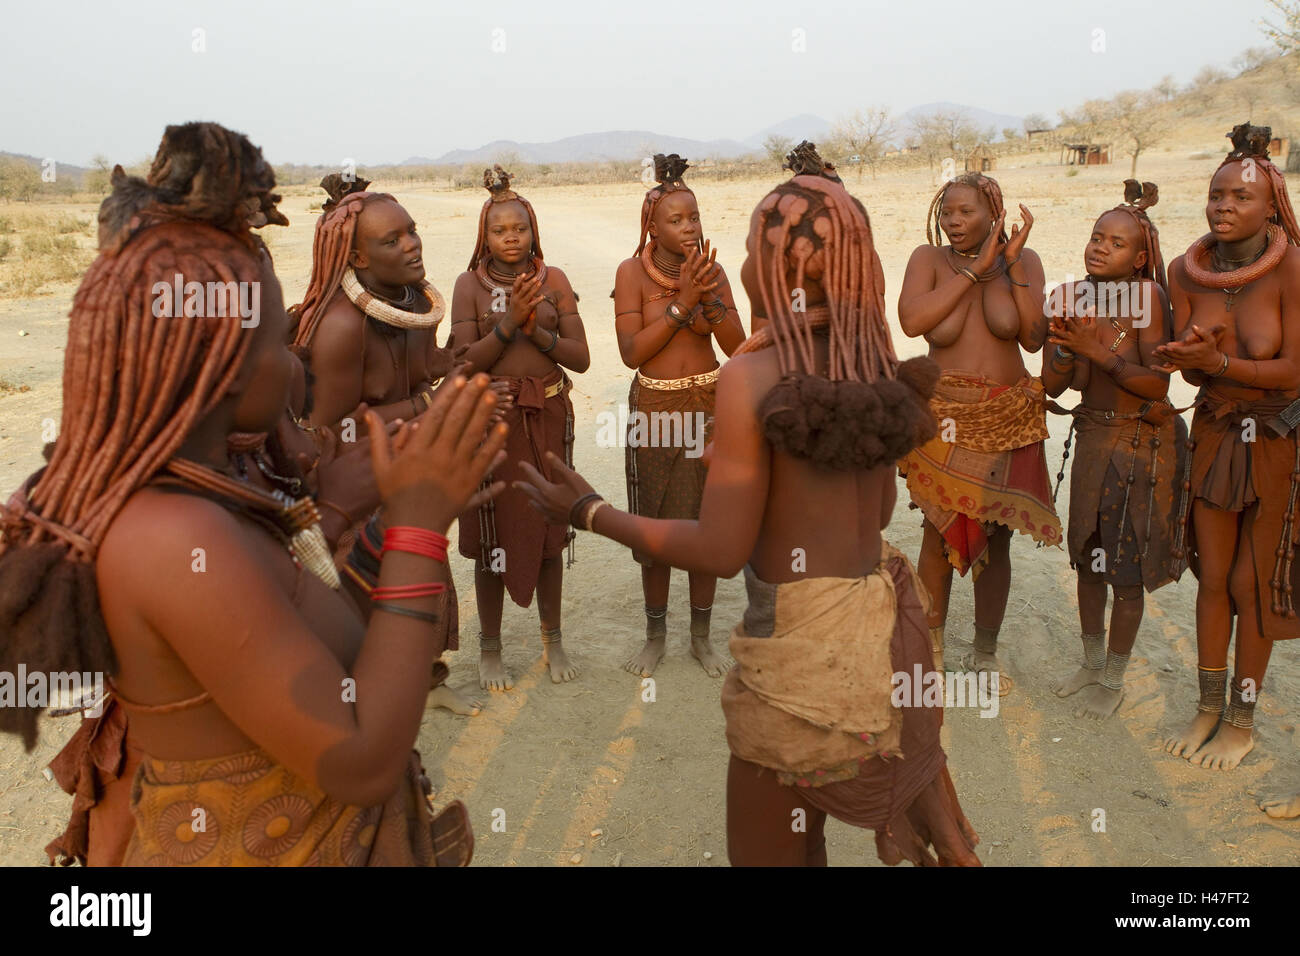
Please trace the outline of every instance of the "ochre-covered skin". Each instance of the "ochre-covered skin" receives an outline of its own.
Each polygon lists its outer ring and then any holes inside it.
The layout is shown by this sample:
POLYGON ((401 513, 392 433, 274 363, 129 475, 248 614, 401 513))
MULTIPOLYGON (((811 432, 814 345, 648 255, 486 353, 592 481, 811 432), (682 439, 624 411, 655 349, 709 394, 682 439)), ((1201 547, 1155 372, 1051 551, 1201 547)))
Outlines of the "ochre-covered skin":
MULTIPOLYGON (((686 162, 672 163, 660 156, 656 167, 663 180, 648 192, 643 203, 641 244, 636 253, 618 266, 613 293, 616 335, 623 363, 647 379, 678 380, 713 372, 719 365, 713 339, 727 356, 746 338, 728 279, 707 239, 695 194, 680 181, 686 162), (668 310, 673 303, 692 318, 683 328, 674 324, 668 310), (716 325, 706 316, 706 302, 716 325)), ((652 518, 697 518, 707 469, 702 458, 688 459, 682 447, 633 447, 630 441, 626 451, 629 509, 652 518)), ((643 678, 651 675, 664 655, 667 638, 662 609, 667 610, 671 568, 639 553, 645 607, 648 612, 646 642, 623 668, 643 678)), ((714 383, 692 385, 670 392, 641 387, 635 381, 629 395, 629 421, 638 410, 649 414, 660 408, 713 420, 715 404, 714 383), (631 408, 633 397, 642 398, 637 408, 631 408)), ((721 676, 724 666, 709 641, 708 626, 717 578, 692 572, 689 576, 689 603, 692 611, 691 652, 710 676, 721 676)))
POLYGON ((1082 394, 1074 416, 1068 549, 1077 574, 1077 591, 1085 654, 1084 665, 1052 685, 1058 697, 1083 692, 1075 715, 1101 719, 1113 714, 1123 697, 1122 679, 1144 611, 1144 593, 1177 579, 1186 563, 1173 555, 1174 525, 1186 428, 1167 403, 1168 375, 1153 368, 1161 363, 1155 350, 1169 340, 1170 318, 1158 232, 1145 211, 1156 202, 1156 185, 1129 180, 1126 196, 1130 201, 1099 216, 1084 250, 1084 266, 1091 288, 1068 282, 1049 294, 1052 318, 1042 366, 1042 382, 1053 398, 1072 387, 1082 394), (1107 641, 1105 616, 1108 584, 1115 591, 1107 641), (1077 310, 1075 304, 1089 291, 1096 305, 1077 310), (1123 296, 1108 294, 1106 283, 1125 286, 1123 296))
MULTIPOLYGON (((1235 608, 1236 646, 1229 690, 1238 699, 1249 680, 1256 695, 1262 686, 1274 641, 1300 637, 1300 623, 1284 602, 1300 574, 1294 560, 1287 568, 1288 538, 1294 538, 1296 431, 1279 436, 1267 423, 1300 393, 1300 232, 1281 175, 1259 148, 1257 128, 1242 125, 1233 130, 1234 149, 1211 179, 1206 207, 1209 236, 1171 264, 1169 271, 1174 341, 1157 350, 1166 371, 1179 371, 1188 382, 1202 387, 1191 429, 1191 467, 1184 490, 1187 556, 1197 576, 1197 647, 1203 701, 1190 723, 1167 740, 1166 750, 1207 768, 1232 769, 1253 748, 1253 701, 1206 701, 1214 675, 1225 675, 1235 608), (1265 273, 1270 243, 1281 233, 1288 240, 1279 262, 1265 273), (1192 280, 1187 258, 1208 245, 1191 271, 1205 272, 1208 286, 1192 280), (1225 288, 1214 273, 1245 272, 1241 285, 1225 288), (1248 465, 1251 479, 1240 477, 1248 465), (1246 437, 1246 420, 1254 435, 1246 437)), ((1286 816, 1295 805, 1274 804, 1274 811, 1286 816)))
MULTIPOLYGON (((543 262, 536 218, 532 205, 509 189, 509 176, 498 167, 485 172, 485 184, 492 194, 482 211, 470 268, 457 278, 451 308, 452 334, 449 346, 469 371, 489 373, 506 397, 507 419, 511 429, 507 460, 496 479, 514 478, 522 460, 544 465, 537 449, 553 449, 563 457, 571 456, 573 415, 564 368, 580 373, 589 367, 590 357, 576 296, 564 272, 543 262)), ((513 600, 526 607, 535 591, 546 659, 553 682, 566 682, 578 676, 560 640, 565 525, 548 527, 517 490, 507 489, 491 508, 461 515, 459 540, 462 555, 475 559, 475 592, 483 638, 480 653, 480 687, 504 691, 514 684, 501 659, 500 640, 504 596, 508 586, 513 600), (482 541, 499 554, 482 554, 482 541)))
MULTIPOLYGON (((192 214, 178 220, 162 205, 142 205, 140 229, 103 251, 79 287, 69 324, 62 428, 48 468, 6 512, 0 568, 5 615, 30 606, 66 609, 58 619, 27 618, 40 638, 6 619, 0 660, 42 670, 104 670, 111 680, 120 706, 131 711, 129 743, 156 760, 185 764, 257 751, 327 798, 352 807, 373 808, 410 783, 411 751, 422 718, 436 646, 432 627, 408 617, 380 612, 365 626, 349 600, 297 565, 275 528, 279 509, 259 511, 247 502, 266 497, 241 481, 230 451, 232 437, 274 430, 285 413, 296 365, 286 345, 290 324, 270 258, 229 204, 273 222, 264 204, 245 202, 240 164, 257 150, 204 151, 181 206, 192 214), (179 270, 194 282, 232 279, 261 285, 259 323, 246 329, 238 316, 155 316, 149 291, 179 270), (162 486, 155 479, 180 464, 206 481, 162 486), (241 493, 231 498, 212 489, 233 486, 241 493)), ((468 382, 458 377, 436 397, 421 429, 409 427, 390 439, 379 416, 371 414, 371 462, 376 488, 392 523, 443 532, 458 512, 486 496, 476 491, 505 441, 504 428, 487 429, 497 403, 484 375, 468 382)), ((446 564, 418 555, 392 551, 384 557, 381 584, 397 587, 446 580, 446 564)), ((430 823, 422 793, 411 792, 419 827, 430 823)), ((431 614, 436 597, 406 598, 409 609, 431 614)), ((119 853, 121 828, 111 828, 106 854, 119 853)), ((145 818, 137 824, 154 832, 164 821, 145 818)), ((405 842, 407 820, 393 834, 405 842)))
MULTIPOLYGON (((427 406, 416 396, 450 371, 450 356, 436 344, 436 329, 402 329, 368 318, 338 286, 345 268, 352 267, 365 290, 393 304, 402 301, 425 276, 421 242, 413 220, 391 195, 358 192, 346 195, 321 216, 314 243, 312 281, 298 311, 297 344, 309 348, 315 380, 312 424, 334 426, 350 417, 361 431, 363 403, 386 421, 412 418, 427 406)), ((431 306, 424 297, 416 294, 406 310, 427 314, 431 306)))
MULTIPOLYGON (((874 259, 865 212, 849 213, 851 199, 834 178, 800 174, 761 202, 752 219, 747 260, 740 274, 752 304, 763 301, 771 279, 779 271, 782 282, 805 287, 809 304, 827 303, 837 317, 850 315, 827 290, 845 289, 855 296, 856 337, 836 340, 797 328, 800 316, 767 311, 783 345, 737 354, 722 368, 717 390, 716 437, 699 519, 662 521, 631 515, 602 503, 591 517, 594 531, 675 567, 730 578, 747 564, 760 579, 774 585, 811 577, 857 578, 871 574, 882 561, 882 533, 895 504, 893 465, 886 463, 869 470, 832 470, 776 448, 765 438, 760 409, 767 395, 789 370, 827 377, 832 368, 845 368, 860 381, 894 378, 897 366, 882 318, 862 282, 874 259), (821 236, 834 234, 856 258, 858 282, 847 282, 836 266, 836 242, 796 264, 789 241, 773 247, 768 236, 790 236, 779 224, 790 215, 791 203, 781 208, 778 201, 786 195, 802 199, 801 216, 828 218, 821 236), (884 341, 879 351, 843 353, 832 341, 884 341), (828 195, 836 199, 840 217, 825 211, 821 200, 828 195), (786 360, 792 353, 803 357, 792 367, 786 360)), ((926 846, 932 843, 940 861, 975 865, 974 834, 961 815, 945 773, 939 772, 921 786, 919 795, 878 834, 878 850, 885 861, 934 862, 926 846)), ((817 847, 789 847, 790 807, 784 800, 734 799, 729 787, 728 815, 751 813, 743 832, 729 825, 733 863, 825 863, 817 847)), ((524 488, 552 520, 565 520, 576 499, 592 489, 579 475, 552 459, 555 482, 530 469, 524 488)), ((938 720, 926 729, 937 737, 938 720)), ((866 779, 865 786, 891 786, 866 779)))
MULTIPOLYGON (((929 355, 945 372, 966 373, 974 369, 992 389, 1023 384, 1028 377, 1021 351, 1037 352, 1046 340, 1047 322, 1043 313, 1044 270, 1037 255, 1025 245, 1034 221, 1027 207, 1020 205, 1021 219, 1007 237, 1001 191, 994 180, 980 174, 965 174, 942 188, 936 196, 927 219, 928 243, 917 248, 909 260, 898 305, 900 325, 908 336, 924 336, 930 347, 929 355)), ((979 520, 988 550, 976 565, 975 594, 976 651, 973 659, 978 670, 1002 669, 994 652, 1011 585, 1009 547, 1013 528, 995 519, 975 518, 980 502, 973 501, 960 520, 979 520)), ((946 622, 953 567, 945 553, 949 545, 937 528, 926 520, 918 570, 933 602, 929 624, 941 634, 946 622)), ((1003 468, 1033 469, 1036 488, 1042 454, 1011 445, 1006 452, 1020 457, 1003 468)), ((959 421, 950 440, 960 448, 963 440, 959 421)), ((1004 673, 999 685, 1006 690, 1011 683, 1004 673)))

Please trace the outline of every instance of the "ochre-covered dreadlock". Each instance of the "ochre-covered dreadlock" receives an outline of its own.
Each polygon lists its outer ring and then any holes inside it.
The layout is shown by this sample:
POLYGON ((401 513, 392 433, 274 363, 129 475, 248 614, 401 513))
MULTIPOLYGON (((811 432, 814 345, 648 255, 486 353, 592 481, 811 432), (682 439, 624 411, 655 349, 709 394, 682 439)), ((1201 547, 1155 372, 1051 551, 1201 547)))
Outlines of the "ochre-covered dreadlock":
POLYGON ((1109 210, 1123 212, 1131 216, 1138 227, 1147 257, 1146 263, 1137 271, 1140 276, 1153 280, 1167 291, 1166 271, 1160 248, 1158 230, 1145 211, 1158 202, 1158 187, 1155 183, 1126 179, 1125 184, 1125 202, 1109 210))
POLYGON ((1236 126, 1227 136, 1233 142, 1233 148, 1227 155, 1219 168, 1235 162, 1250 161, 1259 169, 1263 171, 1272 189, 1277 211, 1270 221, 1284 230, 1291 245, 1300 245, 1300 225, 1288 194, 1285 178, 1282 172, 1268 157, 1268 148, 1271 141, 1271 127, 1260 127, 1244 123, 1236 126))
MULTIPOLYGON (((261 153, 240 136, 209 123, 168 128, 148 182, 119 175, 108 205, 106 246, 86 274, 73 299, 65 358, 61 428, 47 466, 29 478, 4 508, 0 552, 0 671, 14 673, 21 662, 31 672, 115 672, 116 662, 100 610, 94 560, 107 531, 127 500, 165 466, 195 427, 223 398, 241 369, 253 339, 236 314, 228 317, 155 316, 154 284, 171 286, 177 273, 187 282, 260 282, 260 250, 246 226, 253 220, 284 222, 274 205, 273 177, 260 173, 261 153), (239 148, 195 155, 196 143, 237 144, 239 148), (262 193, 247 188, 255 180, 264 184, 262 193)), ((0 730, 21 733, 28 750, 35 744, 38 708, 0 707, 0 730)))
POLYGON ((295 326, 293 341, 295 345, 310 346, 328 305, 341 286, 354 245, 358 220, 363 210, 371 203, 381 201, 398 201, 391 194, 362 191, 343 193, 337 198, 331 193, 332 205, 322 215, 316 226, 313 243, 311 276, 307 290, 301 303, 289 309, 290 320, 295 326))
POLYGON ((491 256, 487 238, 487 217, 489 211, 495 203, 518 202, 527 213, 532 233, 532 249, 530 255, 534 262, 545 259, 542 251, 536 214, 530 202, 510 188, 511 175, 499 165, 495 165, 490 169, 484 169, 483 184, 490 194, 481 209, 474 251, 469 262, 468 270, 473 271, 491 256))
POLYGON ((319 185, 324 189, 329 197, 322 203, 322 213, 327 213, 335 207, 342 199, 351 194, 365 191, 372 181, 354 176, 346 177, 339 173, 331 173, 323 177, 319 185))
POLYGON ((683 182, 682 177, 686 169, 690 168, 687 160, 675 154, 656 154, 653 158, 655 179, 658 184, 647 192, 642 205, 639 243, 634 254, 640 256, 646 245, 655 209, 660 201, 670 193, 679 191, 694 192, 683 182))
MULTIPOLYGON (((945 194, 953 185, 962 185, 971 187, 984 197, 990 209, 994 222, 1005 213, 1001 188, 995 180, 980 173, 963 173, 943 185, 932 199, 927 216, 927 239, 930 244, 936 246, 942 246, 944 237, 940 222, 941 210, 945 194)), ((1004 243, 1008 241, 1008 235, 1004 226, 999 235, 1000 241, 1004 243)))
POLYGON ((201 122, 167 127, 146 179, 126 175, 119 165, 112 173, 113 193, 102 202, 99 212, 100 250, 116 251, 138 230, 150 224, 171 219, 189 219, 208 223, 238 236, 268 224, 288 225, 288 219, 275 207, 281 197, 274 193, 275 173, 258 148, 243 135, 214 123, 201 122))
POLYGON ((1212 271, 1206 263, 1218 241, 1212 232, 1202 235, 1189 247, 1182 260, 1185 273, 1191 281, 1204 287, 1227 290, 1249 284, 1276 268, 1285 257, 1288 245, 1300 246, 1300 227, 1290 200, 1283 174, 1268 158, 1268 147, 1271 137, 1271 128, 1254 126, 1244 123, 1234 127, 1229 134, 1233 147, 1218 169, 1234 163, 1243 164, 1242 179, 1259 176, 1255 170, 1262 171, 1270 185, 1276 209, 1267 226, 1267 242, 1261 256, 1247 266, 1227 272, 1212 271))
POLYGON ((810 167, 807 149, 802 157, 791 156, 791 169, 816 169, 815 173, 798 173, 759 202, 750 237, 762 306, 771 323, 740 347, 737 354, 774 346, 782 379, 764 398, 760 412, 768 440, 786 452, 838 470, 867 469, 898 458, 935 434, 936 425, 928 404, 940 372, 928 357, 898 362, 885 320, 884 295, 867 212, 818 156, 810 167), (826 306, 799 313, 792 306, 795 290, 802 289, 809 260, 820 252, 822 263, 819 281, 826 294, 826 306), (823 327, 829 336, 827 372, 818 372, 814 336, 823 327))

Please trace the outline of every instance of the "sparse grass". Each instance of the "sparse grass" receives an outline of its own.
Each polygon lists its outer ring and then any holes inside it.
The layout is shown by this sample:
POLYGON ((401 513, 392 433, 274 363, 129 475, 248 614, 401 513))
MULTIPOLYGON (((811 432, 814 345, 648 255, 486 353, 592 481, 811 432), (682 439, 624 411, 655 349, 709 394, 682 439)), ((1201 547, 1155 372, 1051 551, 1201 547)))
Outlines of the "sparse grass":
POLYGON ((31 391, 31 386, 24 384, 15 384, 4 378, 0 378, 0 397, 14 393, 23 393, 31 391))
POLYGON ((0 292, 11 297, 28 297, 38 293, 48 284, 77 280, 94 257, 91 222, 83 216, 37 207, 30 210, 9 212, 0 221, 0 232, 13 236, 0 239, 0 292))

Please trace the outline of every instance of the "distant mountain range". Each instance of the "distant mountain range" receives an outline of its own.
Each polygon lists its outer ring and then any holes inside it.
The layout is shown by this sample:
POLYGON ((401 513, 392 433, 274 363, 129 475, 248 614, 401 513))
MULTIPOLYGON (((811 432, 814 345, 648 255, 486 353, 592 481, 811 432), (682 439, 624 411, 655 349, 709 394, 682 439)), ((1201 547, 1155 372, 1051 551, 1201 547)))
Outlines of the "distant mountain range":
MULTIPOLYGON (((657 153, 678 153, 694 160, 709 158, 735 158, 761 151, 766 137, 776 134, 796 142, 806 139, 821 143, 832 130, 832 122, 812 114, 802 114, 771 125, 740 140, 728 139, 701 140, 667 135, 645 130, 621 130, 582 134, 542 143, 523 143, 511 140, 499 140, 471 149, 450 150, 437 157, 412 156, 398 165, 440 165, 485 164, 513 153, 523 163, 535 164, 634 160, 657 153)), ((913 107, 895 118, 896 144, 904 141, 917 119, 940 110, 963 111, 978 128, 993 128, 998 139, 1003 128, 1020 126, 1022 118, 949 102, 935 102, 913 107)), ((59 173, 79 178, 86 170, 82 167, 59 163, 59 173)), ((0 155, 25 160, 39 167, 41 158, 0 151, 0 155)))
MULTIPOLYGON (((526 143, 510 140, 498 140, 473 149, 455 149, 436 157, 412 156, 399 165, 451 165, 488 163, 513 153, 521 162, 538 164, 572 162, 628 161, 657 153, 678 153, 691 158, 734 158, 760 151, 766 138, 774 134, 796 141, 807 139, 817 142, 825 139, 832 129, 832 123, 816 115, 802 114, 764 128, 741 140, 730 139, 702 140, 670 136, 645 130, 622 130, 582 134, 544 143, 526 143)), ((979 129, 992 128, 999 139, 1003 128, 1020 126, 1022 118, 948 102, 935 102, 913 107, 895 120, 898 142, 903 141, 918 119, 940 110, 963 111, 979 129)))
POLYGON ((898 132, 894 138, 902 143, 914 128, 916 121, 940 111, 954 111, 964 113, 979 130, 991 128, 995 132, 994 140, 1002 139, 1002 129, 1007 128, 1021 129, 1023 118, 1007 114, 1001 114, 975 107, 945 101, 922 104, 908 109, 894 122, 898 132))

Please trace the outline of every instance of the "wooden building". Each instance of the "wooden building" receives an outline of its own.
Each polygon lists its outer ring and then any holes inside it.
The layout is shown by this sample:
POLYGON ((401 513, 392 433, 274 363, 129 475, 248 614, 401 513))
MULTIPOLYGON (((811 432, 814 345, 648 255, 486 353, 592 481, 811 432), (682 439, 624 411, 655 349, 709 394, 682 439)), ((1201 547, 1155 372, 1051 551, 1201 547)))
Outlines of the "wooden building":
POLYGON ((988 146, 981 144, 967 154, 965 161, 965 172, 985 172, 992 171, 996 164, 996 156, 988 146))
POLYGON ((1067 143, 1062 145, 1061 165, 1093 165, 1108 164, 1110 160, 1109 152, 1110 144, 1077 144, 1067 143))

